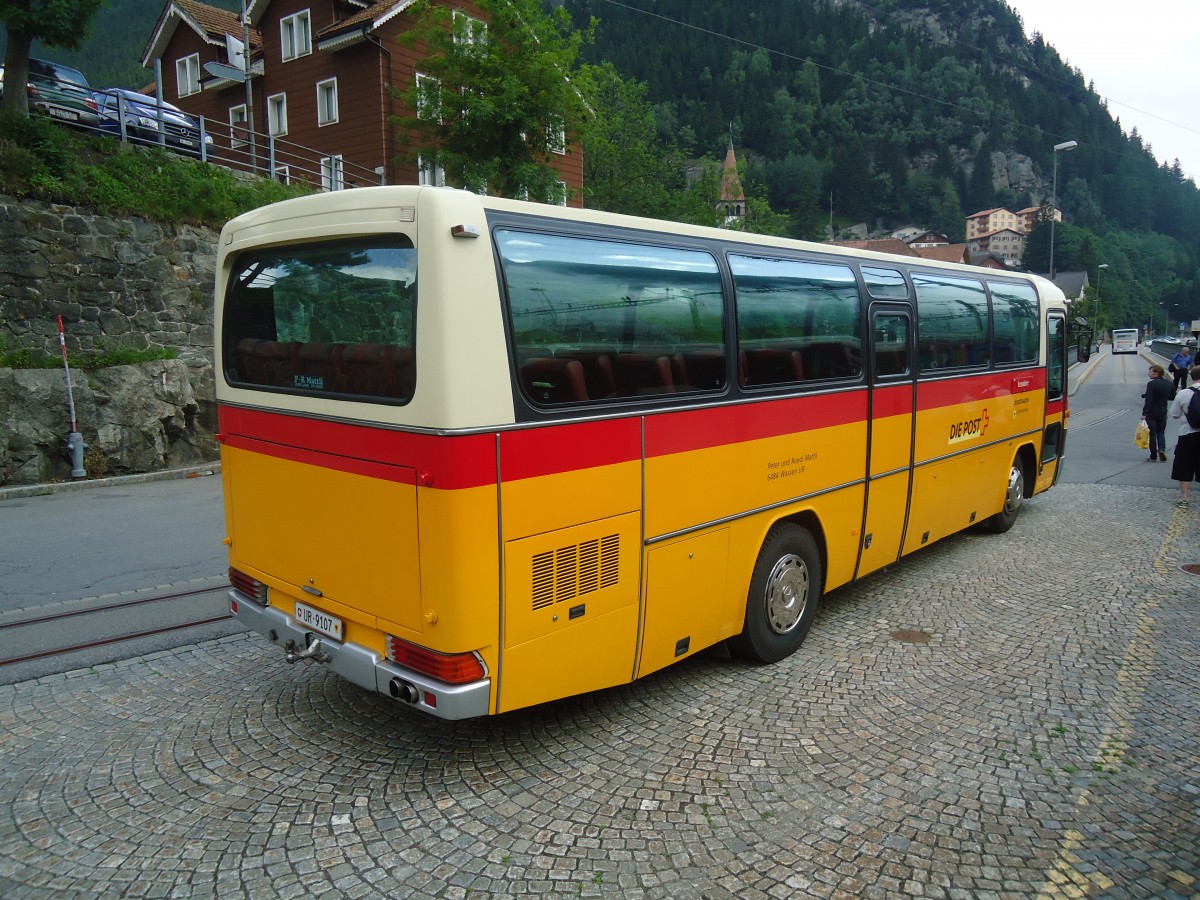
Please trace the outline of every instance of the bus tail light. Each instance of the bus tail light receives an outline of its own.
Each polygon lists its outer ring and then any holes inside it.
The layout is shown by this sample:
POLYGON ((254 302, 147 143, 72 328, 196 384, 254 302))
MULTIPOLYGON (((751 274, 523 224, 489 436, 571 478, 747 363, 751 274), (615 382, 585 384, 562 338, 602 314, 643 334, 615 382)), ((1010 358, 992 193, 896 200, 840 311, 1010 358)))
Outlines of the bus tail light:
POLYGON ((420 647, 391 635, 387 635, 387 655, 390 660, 400 665, 448 684, 465 684, 482 679, 486 674, 482 661, 476 653, 446 654, 420 647))
POLYGON ((230 567, 228 571, 230 584, 235 589, 261 605, 267 605, 267 586, 260 581, 234 568, 230 567))

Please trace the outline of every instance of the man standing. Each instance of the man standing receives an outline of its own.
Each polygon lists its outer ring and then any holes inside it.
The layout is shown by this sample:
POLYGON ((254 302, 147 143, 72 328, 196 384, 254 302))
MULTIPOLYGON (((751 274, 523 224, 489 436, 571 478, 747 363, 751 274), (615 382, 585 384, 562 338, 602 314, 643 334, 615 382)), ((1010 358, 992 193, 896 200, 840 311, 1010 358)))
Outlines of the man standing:
POLYGON ((1165 449, 1165 431, 1167 414, 1172 394, 1172 387, 1165 377, 1165 371, 1161 365, 1155 364, 1149 367, 1149 382, 1142 396, 1143 400, 1142 416, 1149 428, 1149 461, 1167 461, 1165 449))
POLYGON ((1181 348, 1171 360, 1169 366, 1174 379, 1174 383, 1176 392, 1187 386, 1188 371, 1193 363, 1191 347, 1185 344, 1181 348))
MULTIPOLYGON (((1178 481, 1180 489, 1180 498, 1175 505, 1187 510, 1191 481, 1200 479, 1200 430, 1192 426, 1186 414, 1191 398, 1198 388, 1194 386, 1179 391, 1171 404, 1170 410, 1171 416, 1179 421, 1178 438, 1171 475, 1172 479, 1178 481)), ((1190 372, 1193 383, 1200 378, 1200 366, 1195 366, 1190 372)))

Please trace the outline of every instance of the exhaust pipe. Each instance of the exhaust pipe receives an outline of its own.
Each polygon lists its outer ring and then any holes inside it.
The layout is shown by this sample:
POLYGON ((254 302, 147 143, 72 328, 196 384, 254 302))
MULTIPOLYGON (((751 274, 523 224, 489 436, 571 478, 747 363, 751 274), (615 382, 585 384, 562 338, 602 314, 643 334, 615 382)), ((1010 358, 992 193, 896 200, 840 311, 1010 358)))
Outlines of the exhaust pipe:
POLYGON ((418 688, 411 683, 398 678, 393 678, 389 683, 389 691, 392 697, 403 702, 414 705, 420 701, 420 692, 418 688))

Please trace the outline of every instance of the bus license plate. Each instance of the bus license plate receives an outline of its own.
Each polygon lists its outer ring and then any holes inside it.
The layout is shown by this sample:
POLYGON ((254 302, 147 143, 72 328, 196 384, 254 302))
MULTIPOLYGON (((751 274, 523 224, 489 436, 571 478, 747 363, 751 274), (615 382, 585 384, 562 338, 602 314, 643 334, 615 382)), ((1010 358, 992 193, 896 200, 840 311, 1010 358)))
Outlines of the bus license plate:
POLYGON ((313 630, 338 640, 342 639, 343 624, 341 620, 297 601, 295 605, 295 618, 301 624, 313 630))

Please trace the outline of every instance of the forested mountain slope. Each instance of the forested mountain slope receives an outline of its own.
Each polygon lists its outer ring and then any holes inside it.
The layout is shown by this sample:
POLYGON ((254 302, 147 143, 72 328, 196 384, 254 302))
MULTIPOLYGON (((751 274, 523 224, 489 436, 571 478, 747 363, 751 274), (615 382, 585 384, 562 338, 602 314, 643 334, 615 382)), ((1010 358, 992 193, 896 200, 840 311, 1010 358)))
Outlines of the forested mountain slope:
MULTIPOLYGON (((740 157, 748 160, 750 191, 764 193, 775 211, 792 214, 798 233, 820 235, 831 220, 868 223, 872 228, 910 223, 937 228, 961 240, 964 215, 999 205, 1017 209, 1049 200, 1054 144, 1074 139, 1080 146, 1059 158, 1058 201, 1068 220, 1057 233, 1056 269, 1084 268, 1095 278, 1097 265, 1106 261, 1105 300, 1114 321, 1163 325, 1163 317, 1200 316, 1200 194, 1177 166, 1159 165, 1135 132, 1127 136, 1081 73, 1069 68, 1040 35, 1025 36, 1019 18, 1000 0, 664 0, 564 0, 578 25, 598 19, 592 59, 610 61, 626 76, 647 83, 660 133, 685 143, 693 154, 721 155, 731 133, 740 157)), ((1033 239, 1026 261, 1034 269, 1047 267, 1045 234, 1033 239)))

